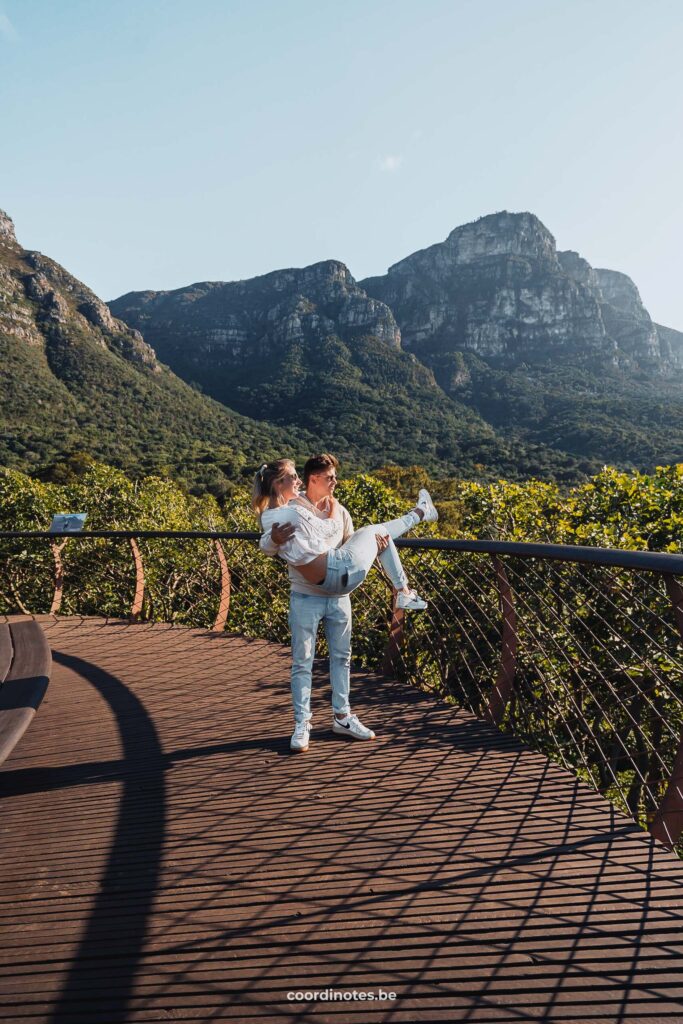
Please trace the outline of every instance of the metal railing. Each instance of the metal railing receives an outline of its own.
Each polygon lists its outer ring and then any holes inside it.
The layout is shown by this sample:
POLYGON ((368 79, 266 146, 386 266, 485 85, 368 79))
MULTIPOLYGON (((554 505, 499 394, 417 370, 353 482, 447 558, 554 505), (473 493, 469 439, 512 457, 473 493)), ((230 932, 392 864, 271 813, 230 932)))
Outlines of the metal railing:
MULTIPOLYGON (((683 555, 508 542, 401 539, 398 543, 411 582, 430 603, 426 612, 412 615, 395 609, 388 580, 375 571, 354 596, 354 655, 360 665, 408 680, 454 700, 575 772, 672 847, 683 833, 683 591, 683 555)), ((58 534, 39 532, 0 532, 0 599, 3 611, 101 614, 205 626, 287 642, 288 583, 283 564, 260 555, 253 532, 117 531, 58 534)))

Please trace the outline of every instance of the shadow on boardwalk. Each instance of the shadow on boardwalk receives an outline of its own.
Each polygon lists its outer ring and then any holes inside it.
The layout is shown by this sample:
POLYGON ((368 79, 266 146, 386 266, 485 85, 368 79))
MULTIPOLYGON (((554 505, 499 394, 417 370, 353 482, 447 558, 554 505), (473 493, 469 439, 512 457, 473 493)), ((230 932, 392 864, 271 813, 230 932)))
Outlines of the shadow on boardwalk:
POLYGON ((403 687, 369 676, 354 680, 354 707, 379 733, 375 743, 351 743, 329 732, 329 696, 321 674, 317 680, 312 744, 306 755, 289 755, 288 651, 274 645, 193 630, 68 619, 45 624, 56 659, 53 680, 44 707, 2 773, 3 950, 0 971, 0 1013, 5 1021, 103 1022, 169 1020, 344 1021, 683 1021, 681 864, 569 775, 464 713, 403 687), (295 993, 319 992, 318 1001, 297 1000, 295 993))

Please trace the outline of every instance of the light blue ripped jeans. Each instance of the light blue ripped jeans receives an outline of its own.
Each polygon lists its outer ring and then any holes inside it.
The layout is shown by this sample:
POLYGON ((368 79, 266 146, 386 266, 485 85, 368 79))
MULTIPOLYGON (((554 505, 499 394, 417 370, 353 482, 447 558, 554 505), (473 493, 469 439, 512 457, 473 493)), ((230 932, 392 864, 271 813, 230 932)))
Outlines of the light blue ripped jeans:
POLYGON ((339 596, 349 594, 363 583, 376 558, 378 557, 394 588, 401 591, 407 584, 407 578, 396 547, 393 540, 401 536, 421 521, 418 515, 412 511, 398 519, 387 522, 365 526, 352 535, 350 539, 340 548, 330 550, 327 555, 327 569, 324 581, 317 586, 322 594, 339 596), (389 537, 388 547, 378 555, 376 536, 379 533, 389 537))
POLYGON ((350 597, 346 596, 335 597, 317 596, 292 591, 290 595, 289 622, 292 640, 291 690, 295 722, 308 721, 311 717, 311 702, 312 670, 315 654, 317 633, 320 621, 323 621, 329 649, 330 679, 333 712, 343 715, 350 713, 349 699, 352 621, 350 597))

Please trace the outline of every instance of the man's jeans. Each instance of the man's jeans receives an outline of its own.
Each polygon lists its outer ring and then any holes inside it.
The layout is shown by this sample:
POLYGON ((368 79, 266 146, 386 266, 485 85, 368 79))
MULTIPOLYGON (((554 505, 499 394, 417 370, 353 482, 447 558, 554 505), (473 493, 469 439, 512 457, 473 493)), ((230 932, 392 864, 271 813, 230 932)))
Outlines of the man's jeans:
POLYGON ((311 703, 312 669, 315 653, 317 630, 322 618, 329 649, 330 675, 333 712, 340 714, 350 714, 349 696, 352 622, 350 597, 346 596, 334 597, 308 595, 292 591, 290 597, 289 621, 292 640, 292 658, 291 687, 295 721, 299 722, 311 719, 311 703))

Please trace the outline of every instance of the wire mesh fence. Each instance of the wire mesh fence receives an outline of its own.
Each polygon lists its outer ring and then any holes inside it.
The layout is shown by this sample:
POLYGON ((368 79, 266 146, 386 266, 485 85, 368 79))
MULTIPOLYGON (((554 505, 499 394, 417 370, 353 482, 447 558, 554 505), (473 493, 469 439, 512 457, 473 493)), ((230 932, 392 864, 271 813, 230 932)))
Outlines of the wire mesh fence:
POLYGON ((430 610, 420 622, 409 622, 405 646, 395 655, 399 673, 415 681, 425 681, 450 694, 476 714, 487 717, 584 779, 642 824, 652 825, 667 789, 683 728, 683 647, 670 590, 673 583, 663 574, 616 567, 511 556, 501 560, 503 582, 509 584, 508 615, 504 616, 500 576, 491 557, 457 555, 448 557, 420 551, 405 559, 412 581, 430 600, 430 610), (507 700, 495 686, 506 673, 510 684, 507 700))
MULTIPOLYGON (((683 826, 683 793, 676 767, 683 727, 683 592, 675 575, 683 573, 683 557, 518 544, 410 540, 398 542, 410 582, 429 603, 425 613, 406 613, 394 609, 391 588, 383 573, 374 570, 354 596, 354 656, 357 666, 396 676, 447 697, 510 732, 582 778, 659 837, 673 844, 683 826)), ((260 553, 254 533, 107 532, 71 535, 0 534, 0 613, 105 615, 213 628, 287 644, 289 589, 285 565, 260 553)), ((318 653, 326 654, 323 638, 318 653)))

